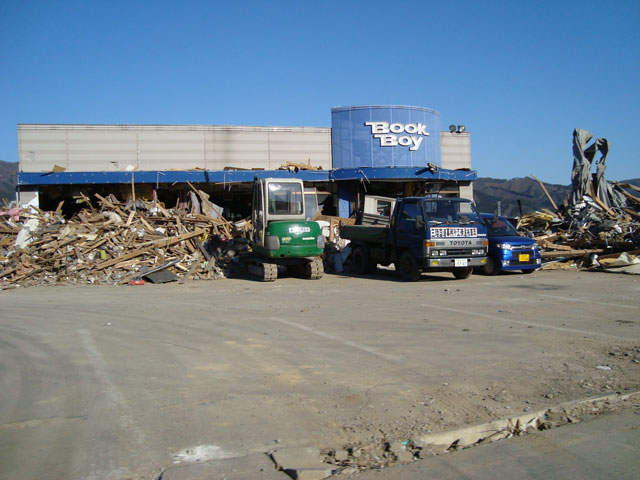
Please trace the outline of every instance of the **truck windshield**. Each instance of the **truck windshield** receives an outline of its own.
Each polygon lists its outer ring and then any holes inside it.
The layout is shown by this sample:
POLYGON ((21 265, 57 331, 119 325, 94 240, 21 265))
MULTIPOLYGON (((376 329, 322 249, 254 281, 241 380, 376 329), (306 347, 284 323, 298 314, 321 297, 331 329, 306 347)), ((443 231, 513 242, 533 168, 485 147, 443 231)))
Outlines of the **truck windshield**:
POLYGON ((303 213, 303 193, 301 185, 294 183, 281 183, 276 182, 268 184, 268 208, 269 214, 280 215, 298 215, 303 213))
POLYGON ((480 223, 482 222, 472 202, 464 199, 450 199, 442 198, 440 199, 428 199, 424 201, 424 208, 427 218, 428 224, 457 224, 462 225, 480 223))

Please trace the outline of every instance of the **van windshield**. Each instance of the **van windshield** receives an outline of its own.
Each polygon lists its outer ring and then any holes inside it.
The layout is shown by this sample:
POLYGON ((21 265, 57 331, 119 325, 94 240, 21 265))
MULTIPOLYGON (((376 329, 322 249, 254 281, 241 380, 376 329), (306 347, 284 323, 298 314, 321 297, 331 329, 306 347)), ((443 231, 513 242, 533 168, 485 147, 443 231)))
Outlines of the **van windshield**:
POLYGON ((515 227, 509 221, 506 217, 499 216, 501 217, 487 218, 484 219, 487 225, 488 229, 488 234, 491 236, 519 236, 519 234, 515 227))

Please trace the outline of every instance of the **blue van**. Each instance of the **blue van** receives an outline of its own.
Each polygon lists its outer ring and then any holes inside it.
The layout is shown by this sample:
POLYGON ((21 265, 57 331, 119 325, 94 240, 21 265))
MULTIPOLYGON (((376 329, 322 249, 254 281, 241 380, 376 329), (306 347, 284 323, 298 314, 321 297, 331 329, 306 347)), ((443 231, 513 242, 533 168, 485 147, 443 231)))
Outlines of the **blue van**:
POLYGON ((488 255, 486 264, 477 270, 488 275, 494 275, 502 271, 519 270, 523 273, 531 273, 541 267, 541 258, 538 245, 533 239, 519 235, 516 229, 506 217, 485 213, 481 213, 482 218, 487 226, 489 245, 488 255))

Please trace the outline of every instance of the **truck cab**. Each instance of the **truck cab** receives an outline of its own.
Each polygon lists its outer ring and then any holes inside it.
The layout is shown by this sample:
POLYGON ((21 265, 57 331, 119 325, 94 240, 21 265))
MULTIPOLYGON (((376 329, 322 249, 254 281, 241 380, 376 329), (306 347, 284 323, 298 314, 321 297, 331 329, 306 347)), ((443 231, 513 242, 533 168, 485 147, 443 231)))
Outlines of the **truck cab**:
MULTIPOLYGON (((395 227, 394 231, 396 247, 405 250, 409 250, 421 270, 449 269, 455 275, 463 278, 469 274, 472 268, 483 265, 486 260, 487 248, 486 228, 472 202, 461 198, 434 198, 408 197, 398 203, 392 223, 395 227)), ((395 264, 401 271, 409 266, 395 264)))

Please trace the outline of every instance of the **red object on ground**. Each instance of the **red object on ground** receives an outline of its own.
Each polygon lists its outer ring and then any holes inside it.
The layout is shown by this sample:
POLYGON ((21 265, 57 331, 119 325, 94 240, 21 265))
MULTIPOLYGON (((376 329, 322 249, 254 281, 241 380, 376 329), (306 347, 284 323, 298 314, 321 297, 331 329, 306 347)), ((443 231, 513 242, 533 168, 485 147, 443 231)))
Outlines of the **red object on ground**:
POLYGON ((141 279, 137 280, 132 280, 128 283, 131 285, 144 285, 145 283, 145 281, 141 279))

